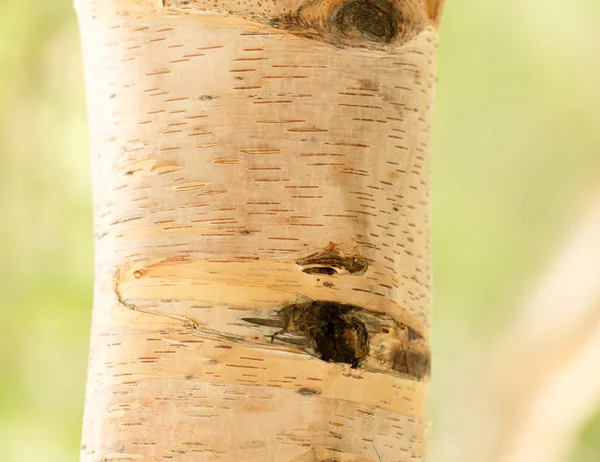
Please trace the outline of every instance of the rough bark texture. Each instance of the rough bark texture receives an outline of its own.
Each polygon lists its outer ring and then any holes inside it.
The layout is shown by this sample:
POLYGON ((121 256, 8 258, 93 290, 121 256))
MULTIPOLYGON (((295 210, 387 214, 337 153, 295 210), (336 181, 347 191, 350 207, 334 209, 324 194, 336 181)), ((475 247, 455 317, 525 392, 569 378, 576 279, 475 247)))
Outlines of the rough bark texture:
POLYGON ((428 155, 439 5, 423 0, 381 0, 237 2, 232 0, 79 0, 91 126, 97 249, 95 301, 82 452, 82 461, 126 460, 229 461, 422 461, 425 427, 425 390, 429 367, 429 314, 428 155))

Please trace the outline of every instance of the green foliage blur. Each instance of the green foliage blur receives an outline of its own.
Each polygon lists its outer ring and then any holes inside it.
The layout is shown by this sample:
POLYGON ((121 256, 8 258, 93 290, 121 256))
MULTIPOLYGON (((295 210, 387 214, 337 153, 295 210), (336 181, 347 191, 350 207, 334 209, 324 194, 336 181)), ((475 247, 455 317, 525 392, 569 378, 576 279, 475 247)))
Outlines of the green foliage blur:
MULTIPOLYGON (((600 176, 600 8, 598 0, 571 0, 564 2, 541 0, 448 0, 441 32, 433 162, 433 242, 435 291, 433 339, 436 370, 431 391, 432 438, 435 445, 436 421, 445 422, 455 410, 448 404, 461 378, 452 372, 467 350, 483 348, 509 323, 534 278, 547 265, 600 176)), ((6 462, 66 462, 78 460, 92 300, 93 252, 90 174, 87 130, 78 31, 70 0, 1 0, 0 5, 0 269, 0 461, 6 462)), ((583 430, 568 462, 597 462, 600 458, 600 413, 583 430)))

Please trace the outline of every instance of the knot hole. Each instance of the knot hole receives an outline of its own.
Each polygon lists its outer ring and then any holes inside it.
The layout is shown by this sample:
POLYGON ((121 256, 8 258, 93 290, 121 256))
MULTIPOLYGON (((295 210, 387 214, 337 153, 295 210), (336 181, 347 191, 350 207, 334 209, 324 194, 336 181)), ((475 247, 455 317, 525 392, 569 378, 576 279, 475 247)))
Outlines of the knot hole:
POLYGON ((387 44, 392 42, 398 35, 400 27, 403 21, 402 15, 398 9, 390 2, 386 0, 347 0, 332 9, 329 20, 330 28, 335 29, 345 38, 363 40, 387 44))

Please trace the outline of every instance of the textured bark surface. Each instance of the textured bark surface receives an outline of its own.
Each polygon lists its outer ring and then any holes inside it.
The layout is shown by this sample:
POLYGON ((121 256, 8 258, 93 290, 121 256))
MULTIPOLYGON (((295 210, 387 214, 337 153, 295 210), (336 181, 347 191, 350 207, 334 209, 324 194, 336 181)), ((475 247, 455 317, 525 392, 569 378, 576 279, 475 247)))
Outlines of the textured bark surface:
POLYGON ((92 137, 96 247, 96 288, 82 452, 82 461, 126 460, 229 461, 422 461, 425 427, 425 392, 429 366, 429 316, 428 151, 439 6, 423 0, 389 1, 377 0, 252 2, 189 0, 79 0, 92 137))

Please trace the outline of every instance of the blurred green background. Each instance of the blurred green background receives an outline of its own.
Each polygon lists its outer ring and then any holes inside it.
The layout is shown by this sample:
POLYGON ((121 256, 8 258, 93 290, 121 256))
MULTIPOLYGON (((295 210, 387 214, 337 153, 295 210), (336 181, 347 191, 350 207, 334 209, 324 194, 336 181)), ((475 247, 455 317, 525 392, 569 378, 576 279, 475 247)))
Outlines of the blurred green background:
MULTIPOLYGON (((467 350, 482 349, 509 324, 532 282, 550 261, 600 177, 600 2, 594 0, 549 1, 545 0, 448 0, 441 32, 433 162, 433 236, 435 289, 434 346, 435 374, 431 390, 432 446, 439 437, 436 422, 449 421, 451 394, 460 378, 451 372, 467 350)), ((70 0, 1 0, 0 5, 0 276, 0 363, 0 460, 4 462, 65 462, 78 460, 92 296, 93 260, 91 195, 87 130, 78 31, 70 0)), ((600 413, 583 427, 568 462, 596 462, 600 460, 600 413)))

